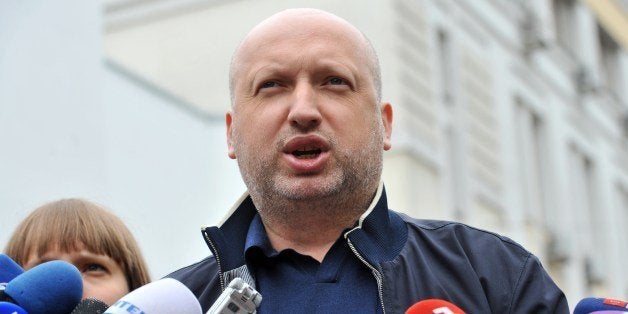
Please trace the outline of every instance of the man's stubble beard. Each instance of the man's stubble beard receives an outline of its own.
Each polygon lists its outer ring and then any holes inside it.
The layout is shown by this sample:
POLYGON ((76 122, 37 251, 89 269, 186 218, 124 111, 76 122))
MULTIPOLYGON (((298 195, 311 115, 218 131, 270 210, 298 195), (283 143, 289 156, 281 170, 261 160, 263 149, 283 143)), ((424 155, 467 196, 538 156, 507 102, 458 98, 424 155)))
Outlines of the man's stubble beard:
MULTIPOLYGON (((354 151, 340 150, 334 137, 318 132, 322 136, 330 142, 332 155, 326 167, 332 167, 331 171, 326 170, 325 176, 318 175, 309 178, 303 177, 296 179, 279 172, 278 169, 277 148, 269 154, 262 156, 250 152, 260 152, 264 151, 260 146, 247 151, 240 143, 235 135, 237 159, 242 176, 257 209, 269 219, 278 220, 286 220, 304 218, 310 215, 314 215, 318 217, 327 217, 330 221, 339 220, 346 220, 356 218, 364 212, 374 196, 381 176, 383 160, 383 127, 380 125, 372 130, 370 139, 363 147, 359 147, 354 151)), ((285 140, 281 141, 277 144, 281 147, 285 140)), ((288 138, 290 136, 282 136, 282 140, 288 138)))

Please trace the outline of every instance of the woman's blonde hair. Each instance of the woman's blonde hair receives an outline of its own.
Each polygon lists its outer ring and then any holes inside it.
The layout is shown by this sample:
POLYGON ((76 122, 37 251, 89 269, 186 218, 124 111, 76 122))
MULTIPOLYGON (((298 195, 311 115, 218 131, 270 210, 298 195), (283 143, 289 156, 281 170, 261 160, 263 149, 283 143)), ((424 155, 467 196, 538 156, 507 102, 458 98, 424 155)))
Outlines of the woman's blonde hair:
POLYGON ((37 208, 20 223, 12 235, 6 247, 6 254, 23 267, 27 261, 30 254, 35 253, 40 256, 44 254, 50 249, 55 247, 64 252, 79 250, 78 246, 82 243, 86 249, 92 253, 109 256, 120 265, 125 274, 130 291, 150 282, 150 278, 146 264, 139 248, 133 236, 122 220, 99 205, 83 199, 76 199, 72 198, 54 201, 37 208))

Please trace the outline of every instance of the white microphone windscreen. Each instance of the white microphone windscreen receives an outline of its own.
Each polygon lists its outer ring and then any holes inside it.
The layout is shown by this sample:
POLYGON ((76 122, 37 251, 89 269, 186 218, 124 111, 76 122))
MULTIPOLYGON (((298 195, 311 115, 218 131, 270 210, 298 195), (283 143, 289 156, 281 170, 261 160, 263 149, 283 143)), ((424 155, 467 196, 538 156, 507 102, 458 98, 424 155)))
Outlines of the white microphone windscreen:
POLYGON ((202 310, 200 305, 193 293, 184 285, 180 282, 171 278, 164 278, 145 285, 131 292, 123 297, 106 310, 104 314, 129 314, 134 313, 157 314, 181 313, 198 314, 202 314, 202 310))

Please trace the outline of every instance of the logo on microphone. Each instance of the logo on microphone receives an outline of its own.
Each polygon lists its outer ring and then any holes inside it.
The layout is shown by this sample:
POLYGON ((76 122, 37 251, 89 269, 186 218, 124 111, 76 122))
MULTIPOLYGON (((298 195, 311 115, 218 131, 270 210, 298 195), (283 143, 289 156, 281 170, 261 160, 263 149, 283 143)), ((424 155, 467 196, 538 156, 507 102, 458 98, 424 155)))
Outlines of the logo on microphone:
POLYGON ((447 301, 438 299, 427 299, 416 303, 410 307, 406 310, 405 314, 464 314, 465 312, 457 306, 447 301))
MULTIPOLYGON (((123 310, 127 312, 127 313, 138 314, 144 314, 144 313, 140 308, 133 304, 127 301, 121 300, 118 301, 112 305, 110 309, 114 309, 112 308, 123 310)), ((110 313, 108 309, 104 314, 110 313)))
POLYGON ((628 308, 628 302, 622 301, 623 300, 612 299, 608 299, 608 298, 603 300, 603 304, 609 305, 616 306, 624 308, 628 308))
POLYGON ((440 307, 435 309, 431 312, 434 314, 455 314, 452 310, 447 307, 440 307))

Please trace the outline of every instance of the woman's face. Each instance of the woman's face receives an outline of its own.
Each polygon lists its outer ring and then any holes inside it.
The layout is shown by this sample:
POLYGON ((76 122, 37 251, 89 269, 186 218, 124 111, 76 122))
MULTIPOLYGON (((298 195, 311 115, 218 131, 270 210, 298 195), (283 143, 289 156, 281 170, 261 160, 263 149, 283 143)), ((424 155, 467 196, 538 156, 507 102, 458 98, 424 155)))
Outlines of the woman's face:
POLYGON ((64 260, 74 265, 81 272, 83 279, 83 299, 88 298, 95 298, 109 305, 111 305, 128 293, 129 289, 125 274, 118 263, 108 256, 95 254, 85 249, 83 244, 79 243, 77 251, 63 252, 56 247, 48 250, 45 254, 38 256, 36 252, 31 253, 27 261, 23 267, 27 270, 42 263, 53 260, 64 260))

